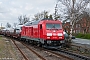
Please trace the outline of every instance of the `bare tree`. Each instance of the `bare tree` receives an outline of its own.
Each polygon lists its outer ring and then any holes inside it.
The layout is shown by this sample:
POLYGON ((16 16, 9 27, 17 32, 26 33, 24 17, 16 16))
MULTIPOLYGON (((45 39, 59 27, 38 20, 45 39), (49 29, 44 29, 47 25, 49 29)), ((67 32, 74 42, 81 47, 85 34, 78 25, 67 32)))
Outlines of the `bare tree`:
POLYGON ((24 24, 29 21, 29 17, 28 17, 25 15, 22 16, 22 15, 18 17, 19 21, 19 24, 24 24))
POLYGON ((48 14, 49 12, 44 10, 43 15, 44 13, 44 18, 48 18, 48 14))
POLYGON ((53 19, 53 16, 51 15, 50 14, 49 19, 53 19))
POLYGON ((55 8, 55 12, 54 15, 53 13, 54 17, 55 20, 60 19, 60 15, 58 13, 58 4, 56 4, 55 8))
POLYGON ((48 13, 50 12, 46 11, 43 11, 40 13, 35 14, 33 20, 42 20, 40 19, 48 18, 48 13))
POLYGON ((8 22, 6 25, 7 28, 10 28, 11 26, 10 22, 9 24, 8 22))
POLYGON ((22 20, 23 24, 24 24, 29 21, 29 17, 26 17, 26 15, 23 16, 23 22, 22 20))
MULTIPOLYGON (((57 0, 60 2, 66 7, 64 13, 68 16, 64 16, 68 19, 66 19, 66 22, 69 18, 71 27, 70 33, 70 37, 72 37, 72 33, 73 27, 75 23, 76 21, 77 23, 77 18, 81 16, 83 10, 84 11, 85 10, 88 4, 89 2, 90 4, 90 0, 57 0)), ((61 8, 60 6, 59 8, 61 8)))
MULTIPOLYGON (((90 8, 88 8, 85 10, 89 15, 90 18, 90 8)), ((90 5, 90 4, 89 3, 89 5, 90 5)))
POLYGON ((13 25, 15 29, 17 27, 17 23, 15 23, 13 25))
POLYGON ((22 15, 18 17, 19 23, 20 24, 22 24, 22 15))
POLYGON ((82 18, 86 20, 84 21, 80 21, 82 22, 81 25, 83 24, 84 25, 83 29, 84 28, 83 30, 85 34, 88 33, 89 27, 90 22, 89 24, 90 20, 90 17, 88 12, 84 11, 83 12, 82 17, 84 17, 82 18))

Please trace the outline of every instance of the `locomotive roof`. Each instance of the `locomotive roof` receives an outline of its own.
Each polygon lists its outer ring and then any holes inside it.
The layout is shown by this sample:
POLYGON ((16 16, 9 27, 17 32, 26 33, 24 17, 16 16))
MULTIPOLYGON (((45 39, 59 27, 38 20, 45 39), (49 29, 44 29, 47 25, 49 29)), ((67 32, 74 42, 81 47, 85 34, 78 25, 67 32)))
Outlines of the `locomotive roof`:
POLYGON ((32 24, 29 20, 29 22, 27 22, 23 25, 26 26, 30 26, 32 24))
POLYGON ((23 25, 19 25, 15 28, 17 29, 20 29, 23 25))
POLYGON ((54 20, 49 18, 45 18, 41 20, 38 20, 31 23, 33 24, 37 24, 41 21, 48 20, 54 20))
POLYGON ((45 19, 41 19, 44 20, 54 20, 51 18, 43 18, 45 19))
POLYGON ((37 24, 42 20, 38 20, 31 23, 32 24, 37 24))
POLYGON ((52 20, 53 22, 53 19, 49 19, 45 18, 46 19, 38 20, 31 22, 30 21, 24 24, 26 26, 35 25, 39 23, 41 21, 48 20, 52 20))

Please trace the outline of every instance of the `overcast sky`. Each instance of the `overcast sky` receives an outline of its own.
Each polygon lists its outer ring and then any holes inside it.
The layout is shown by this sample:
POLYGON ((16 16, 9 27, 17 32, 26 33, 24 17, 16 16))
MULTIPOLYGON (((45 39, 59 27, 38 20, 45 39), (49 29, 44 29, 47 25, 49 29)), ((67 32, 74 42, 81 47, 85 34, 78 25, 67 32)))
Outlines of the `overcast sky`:
POLYGON ((0 26, 2 22, 2 26, 5 26, 8 21, 10 24, 17 23, 18 21, 18 16, 23 15, 28 15, 26 16, 30 17, 31 20, 34 15, 35 14, 39 12, 41 12, 45 10, 50 12, 48 13, 52 13, 50 14, 54 13, 55 5, 57 1, 58 0, 0 0, 0 26))

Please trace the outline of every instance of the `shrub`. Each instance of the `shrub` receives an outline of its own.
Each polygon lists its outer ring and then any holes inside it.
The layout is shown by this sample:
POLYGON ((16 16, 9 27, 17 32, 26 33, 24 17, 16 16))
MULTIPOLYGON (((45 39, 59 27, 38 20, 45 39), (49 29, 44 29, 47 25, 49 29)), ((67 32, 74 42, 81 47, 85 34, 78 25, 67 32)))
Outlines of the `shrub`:
POLYGON ((84 34, 86 35, 82 38, 86 39, 90 39, 90 34, 84 34))
POLYGON ((80 33, 78 34, 76 34, 77 39, 78 38, 80 38, 84 37, 84 34, 80 33))
POLYGON ((86 34, 85 34, 80 33, 75 36, 78 38, 90 39, 90 33, 86 34))

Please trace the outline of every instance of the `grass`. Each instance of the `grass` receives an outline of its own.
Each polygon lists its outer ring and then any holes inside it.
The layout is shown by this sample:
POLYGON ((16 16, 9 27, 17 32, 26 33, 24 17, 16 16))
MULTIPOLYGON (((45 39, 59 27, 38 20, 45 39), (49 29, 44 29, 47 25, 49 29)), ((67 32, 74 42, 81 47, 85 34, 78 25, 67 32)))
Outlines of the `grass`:
POLYGON ((79 33, 75 36, 78 38, 89 39, 90 39, 90 33, 85 34, 79 33))
POLYGON ((0 41, 2 39, 1 35, 0 37, 0 41))
POLYGON ((0 36, 0 58, 7 58, 11 55, 12 58, 14 58, 14 60, 17 60, 17 56, 14 54, 16 54, 15 49, 12 48, 15 48, 11 45, 14 45, 10 42, 6 42, 4 37, 0 36))
POLYGON ((0 50, 4 48, 4 42, 1 36, 0 38, 0 50))
POLYGON ((3 51, 4 53, 5 50, 5 43, 1 35, 0 38, 0 58, 4 57, 3 51))
POLYGON ((3 50, 5 46, 4 47, 5 42, 3 40, 1 36, 0 37, 0 52, 3 51, 3 50))

